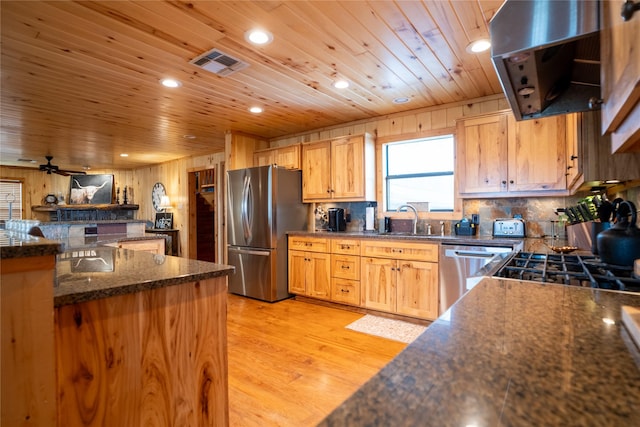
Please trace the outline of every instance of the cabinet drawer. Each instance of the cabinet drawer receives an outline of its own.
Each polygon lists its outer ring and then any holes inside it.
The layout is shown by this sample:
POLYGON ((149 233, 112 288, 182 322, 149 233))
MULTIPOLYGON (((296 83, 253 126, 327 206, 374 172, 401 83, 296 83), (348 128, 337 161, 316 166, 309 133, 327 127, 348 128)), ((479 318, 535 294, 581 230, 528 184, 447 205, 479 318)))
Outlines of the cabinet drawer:
POLYGON ((329 245, 329 240, 325 238, 304 237, 300 236, 290 236, 288 242, 288 250, 300 250, 312 252, 322 252, 329 253, 330 246, 329 245))
POLYGON ((380 241, 371 240, 362 243, 361 256, 388 258, 437 262, 438 260, 438 245, 433 243, 411 243, 399 241, 387 241, 389 240, 380 241))
POLYGON ((335 254, 352 255, 360 255, 360 241, 355 239, 331 239, 331 252, 335 254))
POLYGON ((356 280, 360 280, 360 257, 356 256, 347 255, 331 254, 331 265, 332 277, 356 280))
POLYGON ((343 279, 332 277, 331 290, 332 290, 331 299, 332 301, 345 303, 353 305, 359 305, 360 297, 360 283, 359 281, 343 279))

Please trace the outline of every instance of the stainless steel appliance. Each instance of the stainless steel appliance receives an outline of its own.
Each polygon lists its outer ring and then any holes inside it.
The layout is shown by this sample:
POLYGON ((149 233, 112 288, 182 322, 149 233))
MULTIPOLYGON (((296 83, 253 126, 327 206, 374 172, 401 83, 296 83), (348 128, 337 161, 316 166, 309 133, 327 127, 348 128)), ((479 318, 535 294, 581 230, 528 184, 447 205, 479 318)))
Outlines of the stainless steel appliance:
POLYGON ((289 298, 287 279, 287 231, 307 230, 307 205, 302 203, 301 184, 301 172, 288 170, 270 166, 263 166, 239 170, 235 170, 227 172, 228 186, 227 220, 228 238, 228 263, 236 268, 235 274, 229 275, 229 292, 271 302, 289 298))
POLYGON ((599 257, 592 255, 562 254, 552 254, 525 252, 517 252, 508 258, 493 276, 498 277, 530 281, 605 289, 640 292, 640 278, 635 275, 631 266, 621 266, 603 263, 599 257))
POLYGON ((457 245, 442 244, 440 249, 439 272, 439 315, 441 315, 480 280, 489 266, 502 262, 507 255, 515 250, 510 246, 491 246, 457 245))
POLYGON ((498 219, 494 220, 493 225, 493 237, 525 237, 526 233, 524 220, 517 218, 508 218, 504 219, 498 219))
POLYGON ((517 120, 564 114, 598 108, 600 95, 599 1, 595 0, 565 0, 561 1, 507 0, 492 19, 490 23, 490 30, 492 49, 492 59, 505 94, 517 120))

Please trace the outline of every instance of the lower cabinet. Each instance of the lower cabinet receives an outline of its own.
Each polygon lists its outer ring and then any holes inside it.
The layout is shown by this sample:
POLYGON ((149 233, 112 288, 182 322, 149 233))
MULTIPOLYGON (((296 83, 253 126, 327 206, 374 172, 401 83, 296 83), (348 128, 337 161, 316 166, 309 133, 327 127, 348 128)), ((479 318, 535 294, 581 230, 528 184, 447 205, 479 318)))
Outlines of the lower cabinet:
POLYGON ((362 244, 361 273, 362 280, 361 299, 361 305, 367 308, 427 319, 436 319, 438 314, 438 244, 411 243, 395 241, 367 241, 362 244))
POLYGON ((435 319, 438 315, 438 245, 431 243, 420 243, 382 239, 368 239, 318 238, 302 236, 289 236, 289 292, 297 294, 354 306, 359 306, 373 310, 426 319, 435 319))
POLYGON ((106 244, 108 246, 124 249, 144 251, 152 253, 158 255, 165 255, 165 238, 159 238, 157 239, 153 239, 133 240, 123 241, 106 244))
POLYGON ((324 252, 328 246, 327 239, 310 238, 302 237, 289 237, 289 248, 306 248, 306 250, 294 250, 290 249, 288 255, 288 274, 289 292, 296 294, 309 296, 322 299, 330 299, 331 292, 330 259, 330 254, 324 252))
POLYGON ((331 239, 331 300, 337 302, 352 305, 359 305, 360 299, 360 241, 355 239, 331 239))

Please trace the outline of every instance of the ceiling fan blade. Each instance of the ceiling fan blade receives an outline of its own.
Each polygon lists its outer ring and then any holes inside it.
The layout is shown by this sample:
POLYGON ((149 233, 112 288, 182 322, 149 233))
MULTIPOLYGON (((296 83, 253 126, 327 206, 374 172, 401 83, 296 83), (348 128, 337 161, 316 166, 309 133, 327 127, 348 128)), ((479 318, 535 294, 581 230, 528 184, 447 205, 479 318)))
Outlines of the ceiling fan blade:
POLYGON ((58 169, 54 172, 56 173, 63 176, 78 175, 85 175, 88 174, 84 171, 80 171, 64 170, 58 169))

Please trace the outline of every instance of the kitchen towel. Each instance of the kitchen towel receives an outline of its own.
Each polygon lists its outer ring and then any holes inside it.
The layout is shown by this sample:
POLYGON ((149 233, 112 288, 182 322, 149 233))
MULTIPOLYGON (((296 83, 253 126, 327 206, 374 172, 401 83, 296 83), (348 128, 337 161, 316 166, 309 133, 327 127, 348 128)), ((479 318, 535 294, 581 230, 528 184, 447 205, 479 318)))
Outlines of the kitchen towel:
POLYGON ((373 207, 366 207, 365 224, 365 230, 370 231, 374 230, 375 218, 375 208, 373 207))

